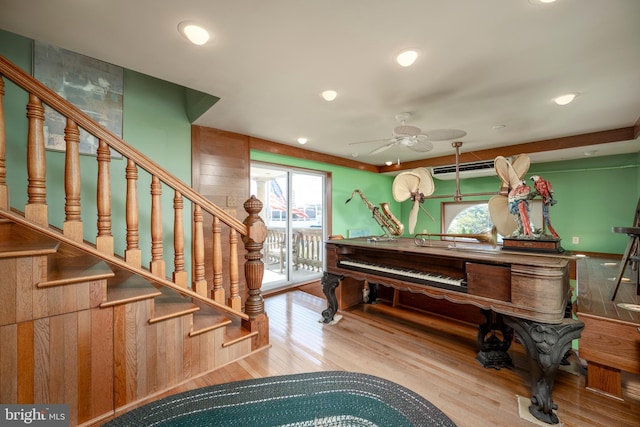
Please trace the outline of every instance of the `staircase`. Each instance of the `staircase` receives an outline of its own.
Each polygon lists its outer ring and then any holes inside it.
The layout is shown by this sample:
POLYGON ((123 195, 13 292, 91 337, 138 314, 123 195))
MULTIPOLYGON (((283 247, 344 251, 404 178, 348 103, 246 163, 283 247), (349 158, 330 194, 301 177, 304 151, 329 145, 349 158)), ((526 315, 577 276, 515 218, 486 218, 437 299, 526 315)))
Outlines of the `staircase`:
POLYGON ((269 345, 267 318, 260 289, 264 269, 261 252, 267 229, 258 215, 263 203, 252 197, 244 203, 247 217, 242 223, 219 208, 7 60, 0 55, 0 300, 0 401, 4 404, 69 404, 70 425, 92 425, 126 410, 139 402, 269 345), (43 102, 67 117, 65 161, 61 177, 46 172, 43 102), (27 93, 27 126, 24 143, 7 143, 3 97, 5 78, 27 93), (126 193, 119 202, 125 206, 126 229, 120 234, 112 232, 112 205, 110 166, 111 149, 124 156, 126 163, 126 193), (80 172, 78 127, 82 128, 100 140, 95 174, 80 172), (12 173, 23 173, 27 169, 26 205, 14 207, 9 200, 9 178, 12 173), (46 181, 64 183, 64 212, 48 212, 46 181), (152 202, 146 213, 138 206, 137 191, 138 174, 147 174, 151 185, 152 202), (174 217, 170 231, 161 218, 161 189, 172 189, 174 217), (205 264, 202 226, 205 216, 213 221, 213 259, 205 264), (12 150, 25 151, 27 155, 22 165, 9 165, 5 159, 12 150), (143 219, 151 225, 148 248, 142 245, 138 223, 143 219), (96 188, 96 198, 88 202, 80 199, 82 183, 96 188), (98 235, 90 237, 82 224, 95 220, 98 235), (185 237, 183 218, 190 211, 192 236, 185 237), (172 258, 166 256, 165 235, 173 235, 172 258), (244 262, 238 262, 238 239, 244 244, 244 262), (169 278, 166 272, 166 258, 173 259, 173 271, 169 278), (205 268, 213 268, 213 284, 205 280, 205 268), (185 253, 193 260, 191 272, 185 271, 185 253), (147 252, 150 267, 141 266, 147 252), (97 218, 84 212, 97 210, 97 218), (115 247, 124 247, 123 253, 116 253, 115 247), (87 176, 98 177, 87 184, 87 176))

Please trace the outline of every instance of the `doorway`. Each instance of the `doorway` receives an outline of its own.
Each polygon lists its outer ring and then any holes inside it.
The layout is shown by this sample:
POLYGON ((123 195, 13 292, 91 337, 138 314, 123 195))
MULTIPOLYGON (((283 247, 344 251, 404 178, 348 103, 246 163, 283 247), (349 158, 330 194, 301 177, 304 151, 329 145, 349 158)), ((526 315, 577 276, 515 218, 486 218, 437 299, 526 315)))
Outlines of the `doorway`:
POLYGON ((326 173, 255 162, 251 164, 251 194, 255 194, 263 203, 262 218, 267 227, 267 235, 263 248, 263 259, 265 266, 265 272, 262 284, 262 291, 269 291, 286 288, 319 279, 322 274, 325 230, 326 184, 326 173))

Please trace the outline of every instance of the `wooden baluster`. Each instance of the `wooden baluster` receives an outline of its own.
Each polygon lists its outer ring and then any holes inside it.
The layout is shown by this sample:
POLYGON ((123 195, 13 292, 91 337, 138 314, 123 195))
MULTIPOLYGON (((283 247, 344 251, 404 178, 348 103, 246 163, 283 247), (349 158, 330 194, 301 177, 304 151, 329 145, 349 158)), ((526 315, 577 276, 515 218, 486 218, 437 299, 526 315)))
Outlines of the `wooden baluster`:
POLYGON ((204 242, 203 217, 202 208, 196 204, 194 210, 194 244, 193 254, 194 262, 193 281, 192 290, 205 297, 209 297, 207 294, 207 283, 205 277, 204 254, 204 242))
POLYGON ((150 271, 154 274, 165 279, 165 263, 163 257, 162 228, 161 203, 161 196, 162 192, 161 183, 157 176, 153 176, 151 186, 152 205, 151 208, 151 256, 150 271))
POLYGON ((33 94, 29 94, 29 101, 27 107, 28 129, 27 163, 28 175, 28 201, 25 207, 25 217, 30 220, 44 226, 48 226, 48 208, 46 202, 46 162, 45 151, 44 130, 43 126, 44 120, 44 108, 40 99, 33 94))
POLYGON ((184 267, 185 263, 184 254, 184 234, 183 211, 184 204, 182 195, 179 191, 175 191, 174 200, 174 265, 173 280, 176 284, 186 288, 187 286, 188 275, 184 267))
POLYGON ((126 213, 127 235, 126 234, 127 247, 125 251, 125 261, 135 267, 141 267, 141 251, 139 247, 138 212, 137 181, 138 177, 137 166, 133 160, 128 159, 125 175, 127 180, 126 201, 126 213))
POLYGON ((229 268, 230 284, 228 306, 236 310, 240 311, 242 301, 239 292, 239 282, 238 259, 238 235, 235 229, 231 228, 229 235, 229 241, 230 245, 229 249, 230 253, 229 260, 229 268))
POLYGON ((263 203, 254 196, 244 202, 244 209, 249 215, 245 218, 244 223, 248 231, 247 236, 243 235, 242 239, 246 250, 245 275, 248 289, 248 293, 245 305, 245 312, 249 317, 249 321, 243 321, 243 325, 252 332, 259 333, 252 338, 252 350, 268 345, 269 320, 264 310, 264 300, 260 289, 264 273, 264 264, 262 260, 262 247, 267 233, 267 229, 259 214, 263 207, 263 203))
POLYGON ((213 257, 212 261, 213 267, 213 288, 211 292, 211 298, 217 302, 225 304, 225 292, 223 286, 222 263, 221 227, 220 219, 214 215, 212 228, 213 230, 213 251, 212 249, 213 257))
POLYGON ((66 215, 63 230, 64 235, 77 242, 82 242, 83 238, 80 195, 81 195, 81 179, 79 146, 80 138, 80 133, 77 125, 72 119, 67 118, 66 126, 64 131, 65 135, 66 148, 65 157, 65 193, 66 197, 65 210, 66 215))
POLYGON ((8 188, 6 184, 6 127, 4 114, 3 101, 5 92, 4 91, 4 81, 2 75, 0 75, 0 209, 8 209, 9 205, 8 198, 8 188))
POLYGON ((109 255, 114 255, 114 239, 112 234, 111 211, 111 198, 110 167, 111 155, 109 146, 105 141, 99 140, 97 152, 98 169, 97 202, 98 218, 97 223, 98 233, 96 239, 96 248, 102 253, 109 255))

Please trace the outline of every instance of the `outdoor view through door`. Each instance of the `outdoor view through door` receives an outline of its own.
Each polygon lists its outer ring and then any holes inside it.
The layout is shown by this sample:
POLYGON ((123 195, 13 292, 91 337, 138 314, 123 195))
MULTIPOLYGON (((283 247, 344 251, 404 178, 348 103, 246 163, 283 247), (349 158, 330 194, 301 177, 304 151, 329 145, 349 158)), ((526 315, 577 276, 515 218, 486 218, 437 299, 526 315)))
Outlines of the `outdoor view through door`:
POLYGON ((309 171, 263 164, 253 163, 251 167, 251 194, 255 194, 264 204, 261 216, 267 227, 267 237, 264 243, 263 258, 265 265, 265 272, 262 285, 263 292, 278 289, 306 282, 320 278, 323 266, 323 259, 325 188, 325 174, 309 171))

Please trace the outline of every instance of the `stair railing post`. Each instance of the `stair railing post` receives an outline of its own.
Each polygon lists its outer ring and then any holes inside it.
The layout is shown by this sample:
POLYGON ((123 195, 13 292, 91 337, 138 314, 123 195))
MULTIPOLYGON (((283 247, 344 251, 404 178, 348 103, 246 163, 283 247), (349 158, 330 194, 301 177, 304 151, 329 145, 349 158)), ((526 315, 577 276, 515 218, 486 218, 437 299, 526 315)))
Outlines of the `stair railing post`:
POLYGON ((40 99, 35 94, 29 94, 29 101, 27 107, 28 129, 27 161, 28 179, 28 201, 25 207, 25 217, 29 220, 43 226, 48 226, 48 207, 46 201, 46 163, 44 133, 44 108, 40 99))
POLYGON ((154 175, 152 178, 151 189, 152 202, 151 211, 151 256, 150 271, 157 276, 165 278, 165 262, 163 258, 162 226, 161 205, 161 193, 162 195, 161 183, 158 177, 154 175))
POLYGON ((183 216, 184 202, 181 194, 177 189, 174 193, 174 263, 173 282, 181 286, 186 288, 188 284, 187 282, 188 278, 187 272, 185 271, 184 244, 184 225, 183 216))
POLYGON ((65 185, 65 221, 63 227, 63 233, 68 237, 77 242, 82 242, 83 238, 82 222, 81 217, 81 179, 79 146, 80 140, 80 133, 77 124, 71 119, 67 117, 65 131, 64 129, 66 147, 65 156, 65 175, 64 179, 65 185))
POLYGON ((239 282, 238 259, 238 233, 232 228, 230 228, 229 237, 230 246, 229 267, 229 274, 230 280, 228 306, 240 312, 242 303, 239 291, 239 282))
POLYGON ((125 252, 125 261, 129 264, 136 267, 141 267, 141 251, 139 247, 138 205, 137 186, 138 175, 136 163, 132 159, 128 159, 125 174, 127 183, 126 198, 126 226, 127 230, 126 237, 127 246, 125 252))
POLYGON ((207 294, 207 282, 205 278, 204 255, 204 242, 203 219, 203 213, 200 205, 196 204, 194 207, 193 219, 194 223, 193 228, 193 265, 194 263, 192 290, 202 296, 209 297, 207 294))
POLYGON ((264 274, 264 264, 262 260, 262 253, 263 243, 267 234, 267 228, 259 214, 263 207, 262 202, 252 195, 244 204, 245 211, 249 214, 243 222, 247 228, 247 234, 242 237, 246 251, 245 258, 245 277, 248 289, 248 295, 245 304, 245 312, 249 317, 249 322, 243 322, 251 331, 259 333, 252 339, 252 350, 268 345, 268 318, 264 310, 264 300, 261 291, 261 286, 264 274))
POLYGON ((99 251, 110 256, 114 254, 114 239, 112 234, 111 215, 111 195, 110 172, 111 151, 107 143, 103 140, 99 140, 97 152, 98 169, 97 198, 97 208, 98 212, 97 227, 98 231, 96 239, 96 246, 99 251))
POLYGON ((212 257, 213 272, 211 297, 214 301, 225 304, 225 291, 223 285, 222 260, 221 226, 220 219, 214 215, 212 225, 213 242, 212 257))

